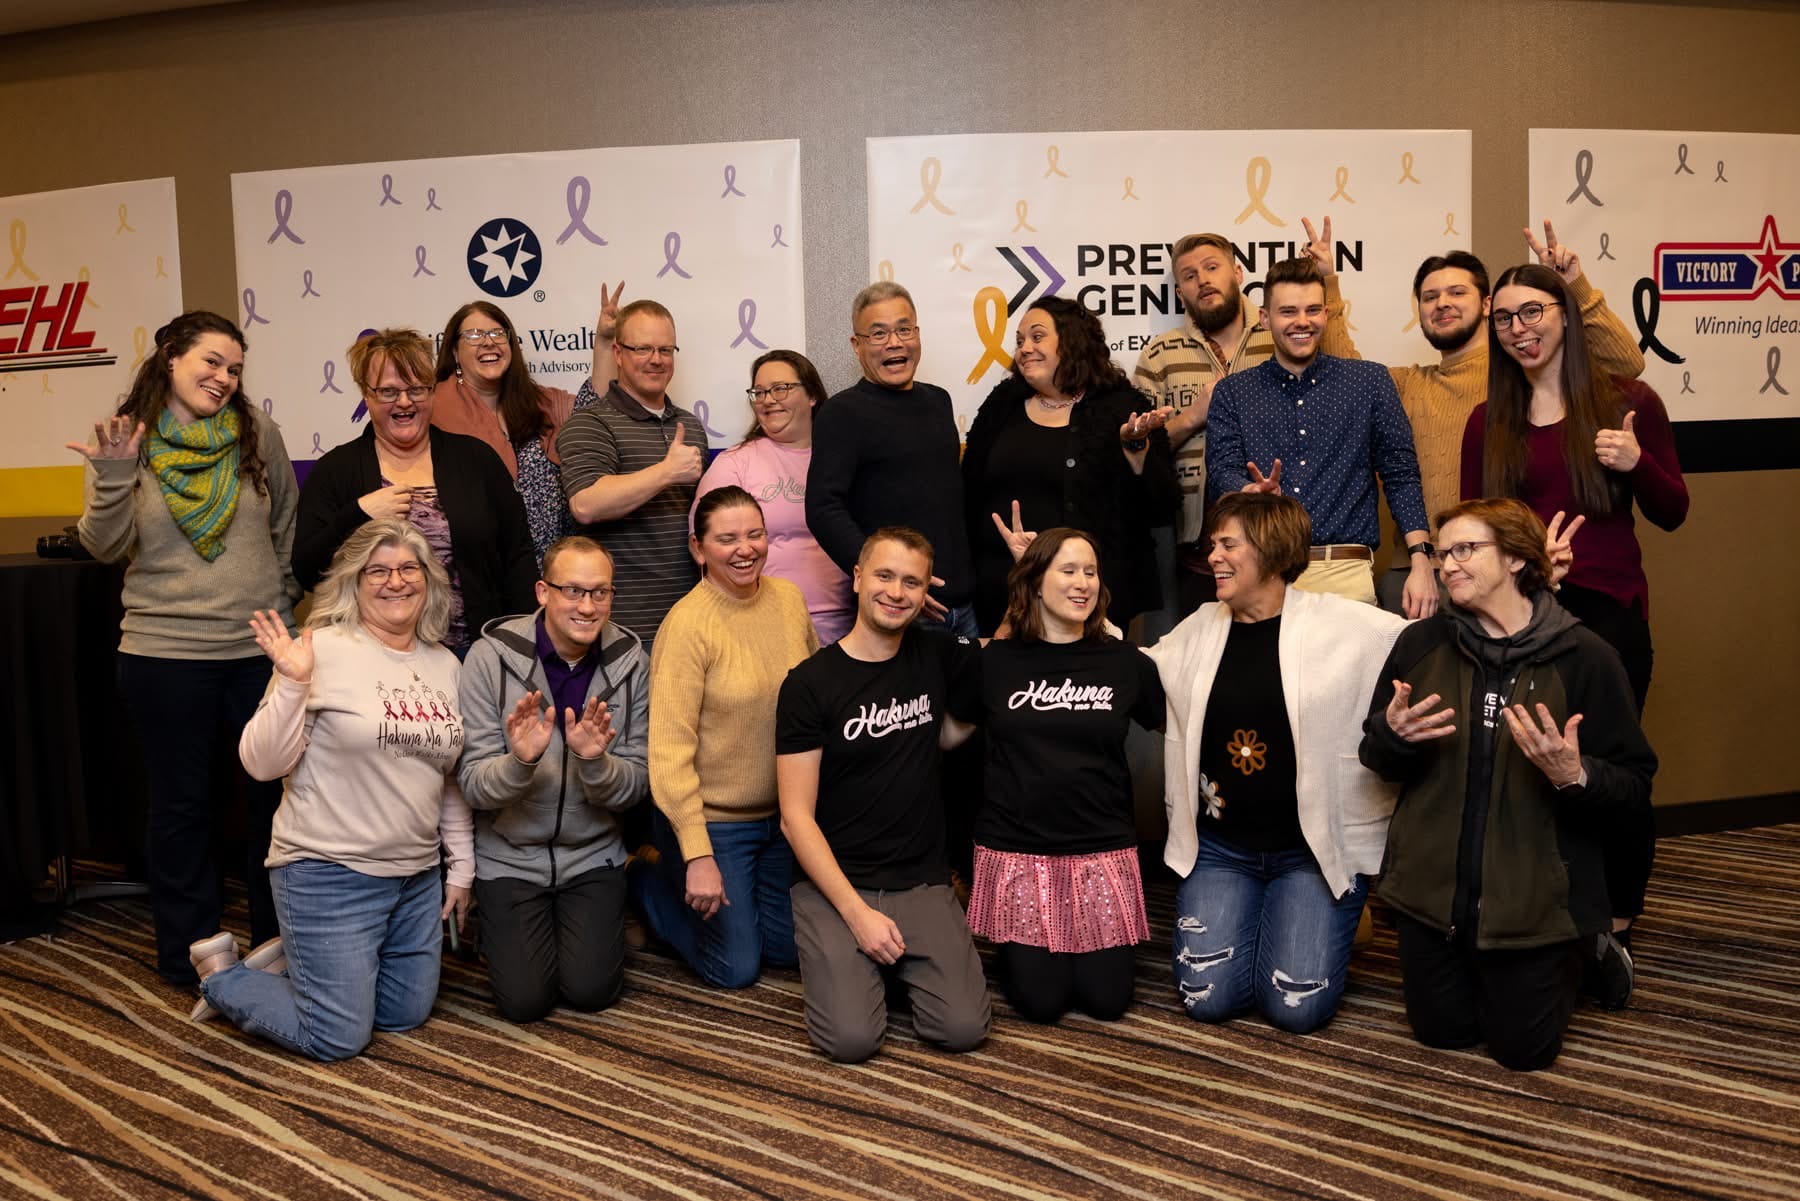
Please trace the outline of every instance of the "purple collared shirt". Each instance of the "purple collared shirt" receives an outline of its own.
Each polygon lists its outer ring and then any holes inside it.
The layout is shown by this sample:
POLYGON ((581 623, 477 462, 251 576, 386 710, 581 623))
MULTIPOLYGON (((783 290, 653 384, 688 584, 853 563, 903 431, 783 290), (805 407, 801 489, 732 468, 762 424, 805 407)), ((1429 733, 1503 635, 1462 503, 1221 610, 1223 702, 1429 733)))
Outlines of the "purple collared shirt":
POLYGON ((544 666, 546 679, 556 711, 557 729, 564 729, 566 710, 573 709, 579 718, 599 661, 598 640, 576 665, 570 666, 556 650, 547 632, 545 614, 539 613, 536 623, 536 651, 544 666))

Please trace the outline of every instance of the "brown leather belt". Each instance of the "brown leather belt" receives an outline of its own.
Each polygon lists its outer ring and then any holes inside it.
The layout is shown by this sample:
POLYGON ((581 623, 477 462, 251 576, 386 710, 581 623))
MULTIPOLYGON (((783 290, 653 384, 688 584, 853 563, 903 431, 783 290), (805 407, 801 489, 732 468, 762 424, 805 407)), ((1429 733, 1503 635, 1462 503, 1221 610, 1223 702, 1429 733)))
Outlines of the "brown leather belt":
POLYGON ((1310 548, 1308 556, 1310 561, 1347 560, 1357 560, 1372 561, 1373 556, 1370 548, 1362 545, 1333 544, 1326 546, 1314 546, 1310 548))

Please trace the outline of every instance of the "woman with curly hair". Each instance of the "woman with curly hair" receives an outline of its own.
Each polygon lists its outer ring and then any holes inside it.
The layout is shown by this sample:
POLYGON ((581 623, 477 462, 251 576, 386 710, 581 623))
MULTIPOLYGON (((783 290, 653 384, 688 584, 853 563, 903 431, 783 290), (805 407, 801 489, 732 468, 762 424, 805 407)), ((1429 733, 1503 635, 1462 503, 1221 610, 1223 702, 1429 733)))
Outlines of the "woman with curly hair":
POLYGON ((1111 360, 1100 320, 1073 300, 1045 296, 1024 313, 1018 325, 1013 374, 989 393, 969 429, 963 463, 965 519, 976 570, 976 617, 983 635, 996 630, 1007 605, 1007 579, 1013 558, 991 515, 1005 515, 1016 505, 1024 529, 1073 526, 1090 532, 1113 600, 1107 616, 1123 629, 1135 615, 1161 603, 1150 530, 1171 517, 1178 496, 1170 445, 1150 404, 1111 360))

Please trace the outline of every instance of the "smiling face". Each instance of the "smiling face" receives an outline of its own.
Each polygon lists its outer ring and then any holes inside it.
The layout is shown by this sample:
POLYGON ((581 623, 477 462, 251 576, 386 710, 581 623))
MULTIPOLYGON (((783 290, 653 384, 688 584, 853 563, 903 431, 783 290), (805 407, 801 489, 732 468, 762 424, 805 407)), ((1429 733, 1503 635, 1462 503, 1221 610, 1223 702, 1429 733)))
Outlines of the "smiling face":
POLYGON ((1318 354, 1318 345, 1326 324, 1325 286, 1318 283, 1276 283, 1269 287, 1266 307, 1262 309, 1261 319, 1270 331, 1278 362, 1293 374, 1300 374, 1318 354))
POLYGON ((1053 317, 1041 308, 1027 310, 1019 325, 1016 338, 1015 361, 1021 376, 1041 396, 1053 397, 1059 395, 1056 385, 1056 373, 1060 363, 1058 335, 1053 317))
POLYGON ((690 536, 690 551, 706 579, 728 594, 741 599, 748 599, 757 591, 768 548, 768 537, 764 517, 758 508, 749 504, 728 504, 708 514, 705 532, 690 536))
POLYGON ((857 314, 852 344, 865 377, 871 381, 895 389, 910 389, 921 355, 921 346, 915 310, 906 299, 894 297, 870 304, 857 314), (896 331, 911 331, 911 338, 902 338, 896 331))
POLYGON ((1525 285, 1509 284, 1497 291, 1493 299, 1493 314, 1513 314, 1512 320, 1505 329, 1496 326, 1496 336, 1503 350, 1529 374, 1545 369, 1553 373, 1560 371, 1566 316, 1558 296, 1525 285), (1517 315, 1520 309, 1531 305, 1545 306, 1536 324, 1527 325, 1517 315))
POLYGON ((374 380, 365 382, 364 395, 377 439, 387 448, 400 451, 416 451, 427 441, 433 404, 430 383, 407 377, 394 360, 384 355, 377 362, 379 371, 374 380), (383 389, 396 389, 396 399, 391 402, 383 400, 377 393, 383 389), (416 398, 406 394, 408 389, 424 391, 416 398))
POLYGON ((598 638, 609 616, 613 601, 610 591, 613 579, 612 563, 604 552, 565 550, 545 565, 544 578, 536 583, 537 598, 545 613, 545 629, 558 654, 568 661, 579 661, 598 638), (562 591, 563 586, 583 589, 581 598, 573 601, 562 591), (603 600, 587 594, 596 589, 609 590, 603 600))
POLYGON ((513 351, 510 337, 501 323, 478 310, 472 310, 459 326, 455 355, 458 368, 464 378, 485 391, 497 389, 511 363, 513 351), (467 337, 472 333, 498 336, 498 340, 490 336, 472 344, 467 337))
POLYGON ((412 638, 425 603, 428 586, 425 571, 413 551, 403 546, 384 545, 376 548, 370 556, 359 577, 357 598, 359 615, 362 622, 380 634, 403 640, 412 638), (384 574, 387 579, 378 581, 374 577, 384 574))
POLYGON ((1452 603, 1477 614, 1493 614, 1520 595, 1517 580, 1524 561, 1504 554, 1494 545, 1495 533, 1488 525, 1472 517, 1457 517, 1446 523, 1437 534, 1438 572, 1452 603), (1475 547, 1466 561, 1458 561, 1447 551, 1463 542, 1490 544, 1475 547))
POLYGON ((1241 286, 1242 270, 1229 252, 1209 244, 1204 244, 1177 259, 1174 269, 1178 295, 1193 324, 1204 333, 1211 334, 1224 329, 1240 316, 1242 308, 1241 286))
POLYGON ((931 563, 927 556, 898 542, 882 539, 871 546, 853 571, 853 588, 858 598, 857 624, 877 633, 890 636, 901 634, 922 610, 931 575, 931 563))
POLYGON ((1217 598, 1235 613, 1261 611, 1271 599, 1285 594, 1285 583, 1279 576, 1268 572, 1259 553, 1246 537, 1241 523, 1235 516, 1222 520, 1212 535, 1207 561, 1213 572, 1217 598))
POLYGON ((636 312, 629 315, 617 329, 613 351, 620 386, 632 397, 650 409, 661 409, 675 369, 676 332, 671 320, 649 312, 636 312), (627 346, 639 348, 630 351, 627 346))
POLYGON ((753 389, 764 391, 760 398, 753 398, 752 405, 759 427, 770 440, 782 445, 798 447, 810 446, 812 433, 813 399, 807 394, 794 367, 780 360, 771 360, 758 369, 753 380, 753 389), (779 385, 790 385, 782 396, 771 390, 779 385))
POLYGON ((1442 353, 1452 353, 1465 347, 1481 331, 1489 310, 1488 299, 1480 295, 1473 276, 1466 268, 1444 267, 1428 275, 1420 282, 1417 299, 1421 327, 1428 342, 1442 353))
POLYGON ((244 359, 243 347, 228 335, 215 332, 202 333, 187 351, 171 359, 169 365, 171 386, 166 406, 177 421, 183 424, 214 416, 238 390, 244 359))
POLYGON ((1073 641, 1081 637, 1098 601, 1100 590, 1100 578, 1097 557, 1092 545, 1084 539, 1071 537, 1062 543, 1040 581, 1038 595, 1042 625, 1047 639, 1053 641, 1073 641))

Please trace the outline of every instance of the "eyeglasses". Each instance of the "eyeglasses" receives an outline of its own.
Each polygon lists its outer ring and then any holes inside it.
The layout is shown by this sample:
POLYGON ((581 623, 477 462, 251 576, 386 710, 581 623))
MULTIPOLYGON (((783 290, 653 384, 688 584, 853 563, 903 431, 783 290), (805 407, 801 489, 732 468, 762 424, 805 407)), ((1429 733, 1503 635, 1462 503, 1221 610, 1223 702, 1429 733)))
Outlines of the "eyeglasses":
POLYGON ((917 340, 920 331, 918 326, 904 324, 890 329, 886 327, 875 327, 865 332, 855 335, 861 341, 877 346, 887 345, 891 340, 907 343, 917 340))
POLYGON ((497 328, 485 330, 464 330, 458 336, 459 340, 471 346, 483 343, 499 344, 511 341, 512 337, 506 330, 497 328))
POLYGON ((753 387, 746 389, 746 395, 750 397, 753 402, 760 402, 772 396, 775 400, 784 401, 795 389, 803 389, 803 384, 796 382, 780 382, 765 388, 753 387))
POLYGON ((1497 546, 1496 541, 1467 541, 1459 542, 1445 548, 1433 548, 1432 558, 1439 561, 1449 558, 1459 562, 1465 562, 1469 560, 1477 548, 1497 546))
POLYGON ((589 597, 597 603, 605 603, 616 594, 616 588, 610 585, 604 585, 593 588, 584 588, 569 584, 556 584, 545 580, 544 584, 560 593, 571 602, 578 603, 589 597))
POLYGON ((639 359, 646 359, 657 357, 672 359, 678 354, 680 348, 675 345, 635 345, 616 342, 615 346, 639 359))
POLYGON ((386 585, 392 576, 397 575, 405 583, 416 583, 423 578, 424 568, 416 561, 402 564, 396 567, 390 567, 383 565, 371 565, 362 569, 361 576, 364 581, 378 587, 386 585))
POLYGON ((394 404, 403 394, 411 401, 418 403, 431 394, 433 388, 422 385, 414 385, 403 388, 395 387, 384 387, 374 388, 365 386, 363 390, 368 397, 384 404, 394 404))
POLYGON ((1516 311, 1494 310, 1490 316, 1495 329, 1505 330, 1509 328, 1515 320, 1522 326, 1535 326, 1544 318, 1546 308, 1560 306, 1561 302, 1529 302, 1519 307, 1516 311))

